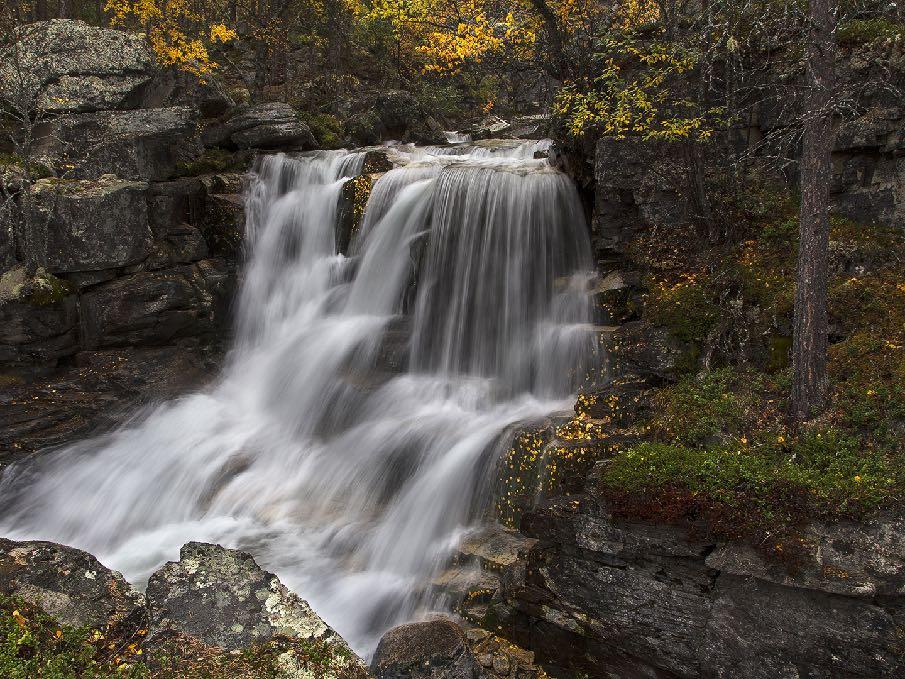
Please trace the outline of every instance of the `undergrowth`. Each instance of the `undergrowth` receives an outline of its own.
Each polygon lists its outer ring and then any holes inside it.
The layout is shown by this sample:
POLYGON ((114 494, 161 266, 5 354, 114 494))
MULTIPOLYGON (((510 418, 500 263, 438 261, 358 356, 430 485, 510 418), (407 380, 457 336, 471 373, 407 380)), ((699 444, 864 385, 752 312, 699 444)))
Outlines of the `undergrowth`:
POLYGON ((829 310, 830 314, 829 391, 824 414, 797 432, 788 428, 786 414, 791 375, 789 364, 799 209, 794 195, 753 191, 737 218, 743 223, 737 237, 707 250, 693 245, 701 240, 682 232, 648 231, 634 242, 632 255, 648 272, 642 320, 665 329, 679 341, 693 349, 694 363, 678 366, 674 382, 653 391, 651 412, 642 441, 617 453, 602 470, 599 483, 617 513, 626 516, 701 526, 720 538, 748 540, 782 557, 795 551, 801 527, 810 521, 857 520, 905 501, 905 285, 905 235, 899 230, 835 216, 831 219, 829 310))

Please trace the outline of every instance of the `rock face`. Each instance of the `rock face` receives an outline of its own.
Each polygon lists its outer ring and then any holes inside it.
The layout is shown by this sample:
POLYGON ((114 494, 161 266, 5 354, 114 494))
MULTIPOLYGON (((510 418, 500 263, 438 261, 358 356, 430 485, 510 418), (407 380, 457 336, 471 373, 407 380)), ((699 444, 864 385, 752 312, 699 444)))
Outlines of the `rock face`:
POLYGON ((313 149, 316 144, 313 135, 308 127, 289 104, 278 102, 254 105, 239 110, 225 119, 209 126, 204 133, 204 143, 210 146, 231 146, 243 149, 254 148, 313 149))
POLYGON ((39 146, 39 154, 46 165, 56 168, 68 178, 82 178, 95 179, 104 174, 113 174, 124 179, 147 180, 164 180, 174 175, 180 165, 194 161, 202 152, 196 111, 189 107, 175 107, 73 114, 57 118, 40 126, 35 132, 39 146))
POLYGON ((390 630, 381 638, 372 663, 372 669, 378 679, 478 679, 483 676, 481 668, 468 646, 465 635, 461 628, 450 620, 436 620, 426 622, 401 625, 390 630))
POLYGON ((90 111, 131 108, 137 105, 143 88, 151 79, 152 55, 141 35, 90 26, 80 21, 59 19, 30 24, 17 29, 17 49, 10 47, 0 53, 0 95, 13 101, 22 100, 34 102, 34 108, 51 112, 90 111))
MULTIPOLYGON (((251 159, 216 148, 213 160, 206 156, 200 132, 211 116, 227 114, 234 104, 213 78, 203 83, 188 74, 158 70, 142 35, 91 26, 79 21, 51 20, 20 27, 17 45, 0 54, 0 101, 16 110, 22 103, 34 117, 34 163, 46 177, 35 181, 27 201, 22 167, 4 164, 0 180, 13 202, 6 205, 31 219, 5 220, 0 233, 0 372, 6 379, 30 379, 71 363, 77 353, 109 347, 172 346, 192 339, 215 344, 229 325, 228 306, 243 229, 242 175, 202 174, 216 168, 247 166, 251 159), (39 267, 33 281, 25 279, 26 262, 39 267)), ((234 131, 258 136, 247 143, 276 143, 304 137, 308 129, 292 128, 294 114, 268 107, 239 119, 234 131)), ((73 432, 85 430, 74 411, 71 426, 63 426, 56 410, 49 428, 73 432)))
POLYGON ((54 273, 93 271, 121 267, 139 262, 150 253, 151 233, 148 223, 146 192, 148 187, 146 183, 120 179, 112 175, 107 175, 97 180, 39 180, 34 194, 38 210, 47 223, 47 268, 54 273))
POLYGON ((129 625, 139 626, 144 620, 144 597, 128 583, 120 574, 105 567, 93 556, 83 551, 49 542, 17 542, 0 538, 0 593, 21 598, 42 608, 61 623, 78 627, 88 626, 102 631, 112 626, 129 625))
POLYGON ((169 562, 151 576, 147 587, 152 636, 174 631, 196 638, 204 643, 230 650, 242 648, 280 635, 300 640, 325 642, 334 648, 340 666, 357 666, 360 662, 340 636, 313 612, 307 603, 286 588, 276 576, 261 569, 249 554, 204 543, 188 543, 181 549, 179 562, 169 562))
POLYGON ((539 541, 528 555, 525 583, 509 588, 499 612, 510 614, 510 624, 520 642, 558 663, 595 672, 592 676, 632 677, 894 677, 903 670, 898 633, 902 624, 902 575, 905 570, 905 549, 899 537, 903 520, 893 517, 859 526, 813 527, 811 537, 818 545, 814 559, 792 575, 781 565, 766 562, 758 553, 735 545, 717 545, 689 539, 684 528, 620 522, 609 515, 605 505, 591 494, 559 498, 523 518, 522 530, 539 541))
POLYGON ((231 292, 233 287, 232 274, 216 260, 203 260, 194 265, 186 265, 160 271, 140 272, 96 287, 82 295, 81 324, 82 345, 89 349, 140 344, 164 344, 178 337, 197 336, 214 333, 217 328, 225 326, 231 292))

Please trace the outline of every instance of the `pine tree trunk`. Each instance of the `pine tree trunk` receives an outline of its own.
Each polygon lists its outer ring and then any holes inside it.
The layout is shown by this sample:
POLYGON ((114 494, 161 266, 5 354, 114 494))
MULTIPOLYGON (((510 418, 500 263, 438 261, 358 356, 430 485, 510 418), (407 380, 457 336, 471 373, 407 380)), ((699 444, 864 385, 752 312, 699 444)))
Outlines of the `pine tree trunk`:
POLYGON ((826 366, 827 331, 827 254, 829 235, 829 187, 832 177, 831 155, 833 140, 831 103, 834 85, 835 36, 832 0, 810 0, 810 32, 807 51, 808 87, 805 102, 803 141, 800 170, 801 200, 799 243, 792 348, 793 378, 790 412, 793 422, 799 423, 809 419, 823 408, 827 385, 826 366))

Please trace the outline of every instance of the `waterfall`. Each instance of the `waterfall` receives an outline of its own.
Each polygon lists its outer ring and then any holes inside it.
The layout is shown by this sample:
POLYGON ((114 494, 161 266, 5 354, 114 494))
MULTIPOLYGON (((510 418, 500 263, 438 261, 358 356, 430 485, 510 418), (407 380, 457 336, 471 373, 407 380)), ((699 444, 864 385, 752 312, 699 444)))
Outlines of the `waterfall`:
POLYGON ((48 539, 84 548, 139 583, 188 540, 212 541, 249 551, 302 596, 358 650, 367 655, 388 627, 418 617, 435 605, 423 592, 465 531, 486 519, 490 505, 490 487, 505 433, 514 425, 568 407, 591 343, 586 278, 591 266, 586 228, 576 192, 569 179, 535 156, 537 143, 480 148, 459 145, 454 151, 400 147, 394 151, 403 164, 377 180, 347 257, 336 250, 337 203, 344 183, 362 169, 363 153, 323 152, 304 157, 266 156, 257 164, 246 199, 248 260, 237 303, 236 338, 221 374, 210 388, 145 410, 113 432, 46 456, 42 464, 8 470, 0 483, 0 497, 7 497, 0 533, 23 539, 48 539), (390 370, 381 356, 403 327, 404 370, 390 370))

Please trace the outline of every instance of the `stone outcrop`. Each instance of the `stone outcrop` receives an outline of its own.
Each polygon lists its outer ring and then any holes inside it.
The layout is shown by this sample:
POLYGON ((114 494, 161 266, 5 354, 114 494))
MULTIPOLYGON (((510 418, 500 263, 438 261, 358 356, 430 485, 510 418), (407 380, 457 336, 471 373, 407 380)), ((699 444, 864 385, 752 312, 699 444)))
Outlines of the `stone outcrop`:
POLYGON ((158 271, 142 271, 92 288, 81 296, 81 331, 82 345, 88 349, 117 346, 165 344, 180 337, 209 335, 226 326, 228 310, 234 285, 232 273, 218 260, 202 260, 193 265, 185 265, 158 271))
POLYGON ((112 269, 138 263, 149 254, 152 236, 148 222, 146 195, 148 186, 145 182, 125 180, 112 175, 105 175, 97 180, 66 180, 46 179, 38 181, 35 190, 35 201, 41 220, 46 223, 47 241, 47 268, 54 274, 112 269))
POLYGON ((55 118, 34 130, 38 145, 38 153, 45 165, 55 168, 62 177, 77 179, 95 179, 105 174, 112 174, 124 179, 161 181, 172 177, 180 166, 192 162, 202 153, 197 110, 187 106, 73 114, 55 118))
POLYGON ((154 668, 167 667, 168 676, 207 676, 210 669, 222 665, 215 659, 245 654, 249 658, 257 658, 256 670, 281 679, 368 679, 367 668, 341 638, 299 597, 287 589, 276 576, 261 569, 250 555, 211 544, 189 543, 182 547, 179 561, 166 563, 149 578, 146 596, 139 593, 118 573, 107 568, 87 552, 49 542, 17 542, 0 538, 0 595, 12 596, 40 608, 59 624, 92 628, 116 645, 127 646, 133 658, 141 657, 154 677, 154 668))
POLYGON ((273 148, 305 150, 314 148, 316 143, 310 130, 290 105, 282 102, 274 102, 253 105, 238 109, 222 120, 212 123, 204 130, 203 137, 205 145, 235 147, 242 149, 253 148, 273 148))
MULTIPOLYGON (((110 347, 172 346, 190 340, 218 343, 229 323, 228 311, 243 228, 242 176, 221 170, 246 167, 254 151, 235 153, 217 149, 213 159, 205 153, 201 131, 214 115, 237 121, 230 134, 248 133, 241 143, 249 147, 309 138, 307 128, 282 108, 266 106, 256 116, 229 115, 235 104, 213 77, 201 82, 192 75, 159 69, 142 35, 91 26, 79 21, 53 20, 20 27, 18 42, 2 54, 0 98, 15 109, 22 102, 35 117, 33 166, 41 172, 29 193, 19 164, 4 165, 0 179, 13 201, 5 206, 31 217, 5 221, 0 236, 0 319, 0 373, 8 380, 44 375, 59 367, 70 368, 76 353, 110 347), (26 262, 37 262, 38 272, 26 278, 26 262)), ((59 430, 83 431, 75 413, 73 426, 59 430)))
POLYGON ((595 496, 593 479, 586 494, 557 498, 524 517, 521 530, 538 541, 527 556, 525 581, 507 589, 493 613, 516 639, 552 662, 607 677, 751 677, 803 676, 826 677, 895 677, 902 669, 900 650, 905 552, 899 537, 903 520, 893 516, 858 525, 814 526, 804 538, 816 544, 815 554, 796 569, 768 561, 754 550, 735 544, 716 544, 690 538, 686 528, 619 521, 609 514, 605 503, 595 496))
POLYGON ((139 626, 144 622, 145 598, 127 582, 121 574, 105 567, 93 556, 83 551, 49 542, 32 541, 20 542, 0 538, 0 594, 18 597, 36 605, 63 624, 79 627, 88 626, 102 631, 112 627, 123 625, 139 626))
POLYGON ((306 602, 287 589, 276 576, 261 569, 249 554, 210 544, 193 542, 182 546, 179 561, 167 563, 152 575, 147 586, 151 635, 171 631, 178 631, 228 650, 240 648, 281 635, 299 639, 327 641, 354 657, 344 640, 315 614, 306 602))
POLYGON ((153 57, 142 35, 90 26, 81 21, 57 19, 23 26, 17 29, 16 44, 0 52, 0 97, 16 102, 29 103, 28 108, 51 112, 82 112, 131 108, 138 104, 144 87, 151 81, 153 57))
POLYGON ((377 679, 480 679, 482 675, 481 668, 470 649, 463 630, 450 620, 439 620, 401 625, 390 630, 380 640, 372 662, 372 668, 377 679))

